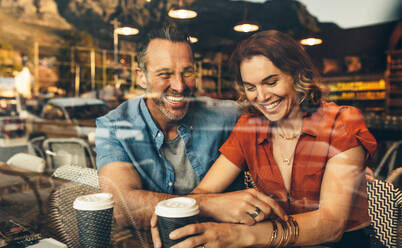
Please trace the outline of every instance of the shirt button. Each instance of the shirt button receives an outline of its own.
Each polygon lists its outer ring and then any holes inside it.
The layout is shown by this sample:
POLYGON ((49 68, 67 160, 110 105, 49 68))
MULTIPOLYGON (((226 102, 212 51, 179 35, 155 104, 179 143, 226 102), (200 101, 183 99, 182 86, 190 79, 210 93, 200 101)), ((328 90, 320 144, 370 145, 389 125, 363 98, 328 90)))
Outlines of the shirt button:
POLYGON ((161 135, 161 133, 157 133, 159 134, 156 136, 160 137, 161 135))
POLYGON ((171 187, 173 184, 174 183, 170 182, 167 184, 171 187))

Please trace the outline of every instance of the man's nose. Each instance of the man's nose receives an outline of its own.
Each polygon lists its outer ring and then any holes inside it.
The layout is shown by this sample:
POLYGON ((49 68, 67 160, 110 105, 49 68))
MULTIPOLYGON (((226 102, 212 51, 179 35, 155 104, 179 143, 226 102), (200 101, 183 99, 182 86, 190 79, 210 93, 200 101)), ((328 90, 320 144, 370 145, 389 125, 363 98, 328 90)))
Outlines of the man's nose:
POLYGON ((172 78, 170 84, 170 88, 178 92, 183 92, 185 90, 186 86, 182 76, 181 73, 176 73, 172 78))

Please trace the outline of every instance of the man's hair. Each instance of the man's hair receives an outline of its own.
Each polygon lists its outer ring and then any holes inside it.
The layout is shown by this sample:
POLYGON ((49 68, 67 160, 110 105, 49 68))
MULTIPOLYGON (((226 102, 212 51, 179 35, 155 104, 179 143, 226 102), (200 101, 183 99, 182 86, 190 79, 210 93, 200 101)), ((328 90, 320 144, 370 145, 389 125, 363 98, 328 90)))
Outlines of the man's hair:
POLYGON ((137 59, 138 65, 141 70, 146 71, 146 55, 148 46, 150 42, 154 39, 161 39, 170 41, 175 42, 186 42, 190 47, 191 49, 191 44, 189 40, 189 35, 186 33, 171 25, 165 25, 160 28, 153 30, 146 35, 140 43, 137 50, 137 59))
MULTIPOLYGON (((301 110, 305 112, 314 112, 320 106, 322 97, 324 92, 323 87, 320 82, 320 77, 310 58, 302 46, 289 35, 275 30, 269 30, 258 32, 247 39, 242 41, 237 47, 230 58, 230 65, 234 72, 238 91, 240 96, 239 101, 248 106, 250 105, 246 97, 240 71, 240 66, 243 61, 259 55, 266 57, 279 69, 283 72, 289 74, 294 80, 293 86, 298 96, 301 110)), ((256 112, 252 107, 247 109, 252 112, 256 112)))

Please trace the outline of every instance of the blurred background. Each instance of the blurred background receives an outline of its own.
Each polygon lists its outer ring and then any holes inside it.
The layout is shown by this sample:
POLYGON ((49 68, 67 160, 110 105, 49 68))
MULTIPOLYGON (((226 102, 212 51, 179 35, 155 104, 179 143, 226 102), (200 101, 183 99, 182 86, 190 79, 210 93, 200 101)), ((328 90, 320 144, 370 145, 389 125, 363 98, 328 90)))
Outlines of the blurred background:
POLYGON ((303 45, 322 75, 322 81, 330 89, 326 100, 359 108, 365 117, 367 125, 379 143, 377 154, 368 164, 377 179, 388 179, 401 188, 402 179, 392 172, 398 171, 400 176, 402 164, 402 2, 398 0, 251 0, 247 1, 215 0, 0 0, 0 162, 12 164, 41 173, 35 184, 41 195, 33 195, 19 174, 0 172, 0 221, 12 217, 22 223, 33 224, 30 220, 41 208, 40 199, 47 199, 54 184, 49 182, 49 176, 61 165, 70 165, 88 168, 95 168, 93 147, 95 119, 128 99, 144 93, 135 78, 137 44, 149 31, 166 23, 170 23, 190 33, 194 49, 197 74, 197 95, 236 100, 237 96, 232 75, 227 66, 228 58, 238 42, 261 30, 276 29, 291 35, 303 45), (20 153, 32 155, 41 159, 37 161, 20 153), (37 201, 39 208, 32 208, 37 201))
POLYGON ((140 40, 151 30, 166 23, 175 25, 190 33, 195 53, 197 72, 197 95, 207 95, 214 98, 235 100, 237 96, 231 73, 227 66, 227 61, 236 44, 259 30, 276 29, 288 33, 301 42, 322 74, 322 79, 331 91, 326 100, 359 107, 365 116, 368 125, 380 143, 379 161, 392 142, 401 139, 402 113, 402 25, 401 21, 402 5, 399 0, 386 0, 379 2, 375 0, 336 1, 292 0, 259 0, 241 1, 217 0, 0 0, 0 143, 1 147, 0 160, 5 161, 19 149, 25 150, 26 143, 36 137, 78 137, 90 143, 95 118, 115 107, 123 101, 143 93, 143 89, 137 85, 134 71, 136 67, 136 48, 140 40))

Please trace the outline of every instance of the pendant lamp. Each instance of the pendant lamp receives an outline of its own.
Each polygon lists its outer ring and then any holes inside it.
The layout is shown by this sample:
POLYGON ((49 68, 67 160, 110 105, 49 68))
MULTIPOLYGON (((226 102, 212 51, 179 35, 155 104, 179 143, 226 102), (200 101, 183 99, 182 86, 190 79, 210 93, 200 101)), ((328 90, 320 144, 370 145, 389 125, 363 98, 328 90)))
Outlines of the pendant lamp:
POLYGON ((243 21, 242 21, 234 26, 233 29, 238 32, 246 32, 244 33, 253 32, 259 30, 259 26, 257 24, 248 22, 247 19, 247 7, 245 4, 244 8, 244 12, 243 21))
POLYGON ((191 19, 196 17, 197 16, 197 12, 193 10, 184 8, 182 0, 179 0, 179 5, 175 7, 173 7, 169 10, 168 14, 171 18, 178 19, 191 19))

